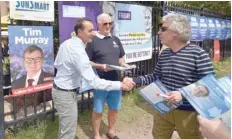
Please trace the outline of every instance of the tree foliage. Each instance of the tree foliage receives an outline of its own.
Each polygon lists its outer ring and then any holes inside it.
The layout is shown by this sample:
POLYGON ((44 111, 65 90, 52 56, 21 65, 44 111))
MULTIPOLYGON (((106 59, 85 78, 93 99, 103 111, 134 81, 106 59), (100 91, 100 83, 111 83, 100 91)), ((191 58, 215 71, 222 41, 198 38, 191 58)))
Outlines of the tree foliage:
POLYGON ((180 3, 195 7, 199 7, 204 9, 205 10, 216 11, 214 12, 220 13, 226 16, 231 16, 231 2, 229 1, 184 1, 182 2, 178 2, 176 3, 180 3))

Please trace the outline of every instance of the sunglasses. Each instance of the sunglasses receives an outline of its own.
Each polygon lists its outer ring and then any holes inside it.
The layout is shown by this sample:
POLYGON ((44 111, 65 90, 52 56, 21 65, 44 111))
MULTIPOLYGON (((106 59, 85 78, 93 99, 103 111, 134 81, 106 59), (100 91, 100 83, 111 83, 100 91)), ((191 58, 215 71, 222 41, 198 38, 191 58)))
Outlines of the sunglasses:
POLYGON ((103 26, 107 26, 109 24, 110 27, 113 23, 114 22, 110 22, 106 23, 108 22, 104 23, 103 22, 103 26))
POLYGON ((167 28, 169 27, 165 27, 161 26, 160 29, 160 31, 164 32, 169 29, 167 28))

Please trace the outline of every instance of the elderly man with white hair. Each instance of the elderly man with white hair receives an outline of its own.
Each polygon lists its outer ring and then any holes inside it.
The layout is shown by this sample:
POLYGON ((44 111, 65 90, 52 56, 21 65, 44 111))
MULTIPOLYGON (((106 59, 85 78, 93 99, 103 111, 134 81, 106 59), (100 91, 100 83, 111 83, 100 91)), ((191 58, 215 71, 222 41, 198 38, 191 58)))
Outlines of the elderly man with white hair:
MULTIPOLYGON (((108 14, 103 13, 97 17, 98 27, 98 31, 93 38, 92 42, 87 45, 86 51, 92 64, 97 70, 99 77, 105 79, 113 81, 120 81, 120 71, 112 70, 105 65, 107 64, 126 67, 130 66, 126 64, 124 58, 125 53, 119 38, 115 36, 110 33, 112 28, 113 22, 111 18, 108 14)), ((117 90, 116 91, 94 90, 94 105, 92 117, 92 124, 94 131, 94 139, 101 139, 99 132, 102 115, 104 108, 104 104, 106 100, 109 109, 108 112, 108 130, 106 136, 111 139, 118 139, 115 133, 114 128, 118 113, 118 111, 121 107, 121 100, 122 92, 117 90)))
MULTIPOLYGON (((158 111, 155 111, 153 133, 154 139, 170 139, 174 129, 176 129, 181 139, 203 139, 198 129, 199 125, 197 121, 197 113, 191 105, 181 94, 177 89, 188 85, 193 83, 197 81, 206 75, 214 72, 213 66, 209 56, 201 47, 187 43, 190 39, 191 35, 191 27, 189 22, 186 16, 182 15, 174 14, 169 14, 164 16, 162 25, 158 33, 160 40, 162 44, 169 47, 163 51, 160 56, 157 64, 153 73, 149 75, 142 76, 132 79, 137 85, 147 85, 151 83, 157 79, 159 79, 162 83, 169 91, 167 94, 168 95, 167 100, 170 103, 176 104, 182 102, 180 106, 176 109, 169 112, 165 115, 161 115, 158 111)), ((132 80, 128 80, 129 83, 132 80)))

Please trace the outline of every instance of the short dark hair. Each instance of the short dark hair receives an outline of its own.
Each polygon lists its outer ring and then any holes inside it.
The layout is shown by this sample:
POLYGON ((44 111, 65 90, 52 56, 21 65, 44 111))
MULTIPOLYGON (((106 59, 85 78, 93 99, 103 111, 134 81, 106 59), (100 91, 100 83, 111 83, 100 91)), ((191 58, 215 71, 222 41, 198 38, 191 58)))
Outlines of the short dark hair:
POLYGON ((41 53, 42 59, 44 57, 43 54, 43 52, 41 48, 35 45, 30 45, 32 46, 29 46, 25 49, 24 54, 25 57, 25 53, 33 53, 35 51, 39 51, 41 53))
POLYGON ((80 18, 77 22, 75 26, 74 25, 74 30, 77 36, 78 32, 78 28, 79 29, 83 30, 84 26, 83 23, 86 21, 92 22, 90 19, 86 18, 80 18))

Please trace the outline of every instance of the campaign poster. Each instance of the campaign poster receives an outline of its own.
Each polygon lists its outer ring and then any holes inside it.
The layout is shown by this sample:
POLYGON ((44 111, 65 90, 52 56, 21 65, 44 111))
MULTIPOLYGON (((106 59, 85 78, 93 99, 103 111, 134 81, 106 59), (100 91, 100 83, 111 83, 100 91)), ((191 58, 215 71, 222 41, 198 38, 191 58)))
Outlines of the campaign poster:
POLYGON ((59 21, 59 34, 60 44, 66 40, 72 37, 73 33, 75 36, 74 27, 79 18, 85 17, 91 20, 93 20, 92 21, 94 25, 94 29, 97 30, 97 16, 102 13, 102 2, 96 1, 59 1, 58 3, 59 21))
POLYGON ((199 20, 199 33, 201 37, 201 40, 206 40, 208 37, 208 27, 207 18, 205 17, 198 16, 199 20))
POLYGON ((226 31, 227 29, 226 34, 226 39, 231 38, 231 21, 230 20, 226 20, 226 31))
POLYGON ((10 17, 11 19, 22 20, 27 20, 40 21, 44 21, 53 22, 54 20, 54 1, 10 1, 10 17))
POLYGON ((45 90, 52 88, 53 84, 52 82, 54 74, 54 69, 53 62, 54 64, 53 39, 53 28, 50 26, 8 26, 9 38, 10 63, 11 78, 12 86, 12 95, 16 96, 19 95, 28 94, 45 90))
POLYGON ((221 33, 220 40, 225 40, 226 39, 227 29, 226 31, 227 25, 226 24, 226 20, 222 19, 219 19, 219 21, 221 25, 221 33))
POLYGON ((139 61, 150 59, 152 56, 152 8, 143 6, 127 4, 116 3, 115 5, 116 13, 114 25, 114 34, 120 39, 126 54, 125 59, 126 63, 134 62, 139 61))
POLYGON ((208 39, 214 40, 216 35, 216 26, 215 19, 213 18, 206 18, 208 19, 208 23, 209 35, 208 39))
POLYGON ((200 33, 199 21, 199 17, 197 16, 189 16, 191 15, 187 16, 190 22, 191 26, 191 36, 190 40, 193 41, 201 41, 202 39, 200 33))
POLYGON ((215 40, 220 40, 223 34, 222 33, 222 26, 219 18, 215 18, 216 31, 215 40))
POLYGON ((211 119, 212 119, 216 118, 225 113, 231 109, 231 99, 229 95, 222 89, 219 82, 215 77, 213 74, 209 74, 198 81, 197 82, 179 89, 179 90, 182 94, 189 102, 195 109, 198 113, 206 118, 211 119))

